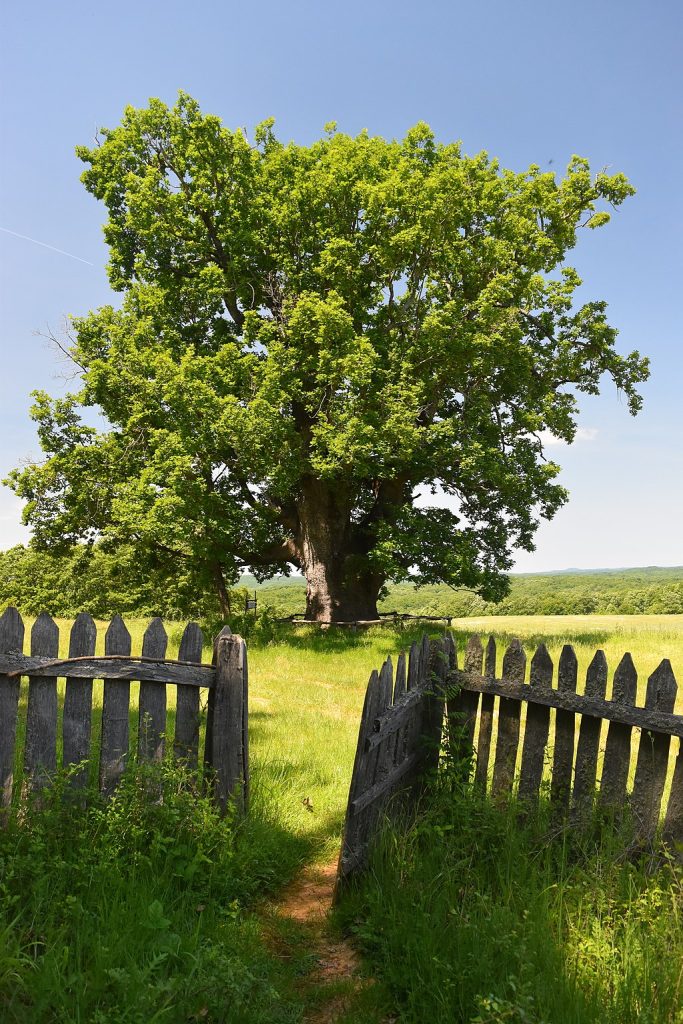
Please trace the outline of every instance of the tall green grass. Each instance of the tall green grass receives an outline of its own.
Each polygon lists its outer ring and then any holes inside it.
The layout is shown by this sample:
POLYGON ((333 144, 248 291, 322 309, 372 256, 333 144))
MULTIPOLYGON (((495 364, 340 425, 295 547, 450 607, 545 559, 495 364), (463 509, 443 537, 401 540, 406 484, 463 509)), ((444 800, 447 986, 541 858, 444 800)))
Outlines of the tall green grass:
POLYGON ((553 824, 548 813, 524 821, 515 805, 502 809, 441 779, 432 789, 415 821, 407 827, 386 827, 372 859, 370 871, 345 898, 339 912, 341 924, 355 934, 375 972, 387 984, 398 1020, 405 1024, 679 1024, 683 1018, 683 873, 664 855, 634 851, 626 828, 620 833, 600 822, 587 831, 553 824))
POLYGON ((26 804, 6 822, 0 836, 0 1019, 8 1024, 145 1024, 201 1020, 270 1024, 300 1020, 301 1006, 293 991, 289 967, 270 955, 263 943, 259 923, 248 909, 291 876, 305 851, 295 831, 275 816, 257 784, 248 820, 221 819, 212 804, 178 765, 138 766, 132 764, 113 800, 105 804, 92 792, 86 808, 69 796, 67 775, 60 775, 52 792, 41 797, 41 806, 26 804))

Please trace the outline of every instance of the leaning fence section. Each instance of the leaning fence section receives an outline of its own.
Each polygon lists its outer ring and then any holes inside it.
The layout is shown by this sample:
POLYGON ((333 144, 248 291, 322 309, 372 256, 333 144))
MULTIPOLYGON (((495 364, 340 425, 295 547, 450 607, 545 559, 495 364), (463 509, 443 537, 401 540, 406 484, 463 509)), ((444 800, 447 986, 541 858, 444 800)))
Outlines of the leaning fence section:
POLYGON ((638 675, 630 654, 624 654, 615 671, 607 700, 608 666, 604 652, 597 650, 588 667, 582 694, 578 690, 578 661, 572 646, 563 647, 555 675, 553 661, 542 643, 534 653, 526 683, 526 656, 518 640, 513 641, 503 655, 501 678, 496 678, 496 643, 490 637, 485 651, 478 636, 468 641, 462 669, 454 668, 448 678, 458 691, 446 702, 453 756, 467 767, 472 764, 472 785, 498 800, 516 791, 520 800, 532 805, 538 801, 542 783, 547 786, 552 806, 577 816, 597 805, 618 814, 628 810, 638 834, 649 837, 661 826, 663 837, 675 845, 683 843, 683 715, 674 714, 678 686, 669 661, 665 658, 648 678, 644 706, 636 706, 638 675), (492 743, 494 723, 498 727, 494 751, 492 743), (526 716, 522 730, 522 708, 526 704, 526 716))
POLYGON ((366 691, 351 782, 337 877, 337 892, 347 878, 365 866, 369 847, 383 814, 390 805, 394 810, 415 801, 426 773, 439 764, 444 702, 444 683, 449 666, 454 665, 455 649, 451 637, 435 641, 424 636, 420 644, 414 643, 407 658, 403 652, 398 656, 395 673, 391 659, 387 659, 380 670, 372 672, 366 691))
POLYGON ((161 619, 153 619, 144 634, 141 656, 131 655, 131 637, 120 615, 113 618, 104 635, 104 656, 96 656, 97 627, 90 614, 80 613, 70 629, 68 655, 60 657, 59 627, 49 615, 40 614, 31 628, 28 654, 24 652, 24 624, 17 610, 9 607, 0 618, 0 807, 10 807, 14 796, 16 766, 22 766, 24 786, 36 791, 48 786, 58 767, 71 768, 69 783, 76 791, 88 787, 89 765, 97 758, 99 789, 104 796, 112 795, 133 752, 145 762, 159 761, 171 753, 191 769, 197 771, 202 740, 200 694, 203 689, 208 693, 203 762, 218 805, 224 811, 230 800, 245 808, 248 794, 248 675, 246 645, 226 627, 215 640, 212 664, 202 664, 203 636, 197 623, 189 623, 183 632, 177 660, 166 658, 168 638, 161 619), (21 747, 18 728, 22 677, 28 678, 25 736, 21 747), (94 735, 93 683, 103 679, 100 732, 94 735), (167 705, 167 688, 175 686, 175 715, 167 705), (137 719, 137 750, 132 750, 131 715, 137 719), (131 681, 140 682, 137 709, 131 699, 131 681), (65 678, 62 703, 59 699, 58 681, 65 678))

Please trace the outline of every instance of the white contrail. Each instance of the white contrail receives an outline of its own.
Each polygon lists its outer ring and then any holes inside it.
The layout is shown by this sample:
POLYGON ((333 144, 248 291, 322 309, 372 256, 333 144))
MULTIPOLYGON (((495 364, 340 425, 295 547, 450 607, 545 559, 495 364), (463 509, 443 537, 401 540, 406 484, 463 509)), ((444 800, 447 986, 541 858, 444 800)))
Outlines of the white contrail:
POLYGON ((22 234, 0 226, 0 231, 4 232, 24 240, 27 240, 33 243, 49 249, 58 253, 74 259, 91 266, 96 266, 92 262, 75 255, 43 242, 22 234))

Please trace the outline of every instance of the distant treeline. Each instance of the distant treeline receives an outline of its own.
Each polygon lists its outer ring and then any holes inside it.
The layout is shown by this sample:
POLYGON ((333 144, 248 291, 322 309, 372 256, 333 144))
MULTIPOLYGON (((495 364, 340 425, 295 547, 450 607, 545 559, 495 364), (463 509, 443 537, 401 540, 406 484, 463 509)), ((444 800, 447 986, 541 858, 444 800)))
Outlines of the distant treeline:
MULTIPOLYGON (((407 583, 389 586, 387 596, 380 604, 380 611, 460 617, 494 615, 650 614, 683 614, 683 567, 675 568, 651 568, 608 571, 512 576, 509 596, 499 603, 487 602, 469 591, 455 590, 443 585, 432 585, 416 588, 407 583)), ((256 589, 260 607, 269 606, 278 617, 304 612, 304 581, 299 578, 272 581, 259 587, 254 580, 244 576, 241 582, 252 589, 256 589)))
MULTIPOLYGON (((57 556, 19 545, 0 554, 0 608, 12 603, 28 615, 44 610, 54 615, 70 616, 82 610, 103 618, 117 612, 180 618, 216 618, 215 595, 197 592, 196 579, 179 569, 171 579, 164 565, 155 570, 140 563, 133 548, 121 548, 111 553, 99 548, 76 547, 71 553, 57 556)), ((390 586, 380 606, 380 611, 460 617, 491 615, 637 614, 683 614, 683 567, 511 576, 510 594, 498 604, 487 602, 468 591, 454 590, 441 584, 416 588, 407 583, 390 586)), ((236 613, 242 612, 246 591, 257 591, 259 612, 267 608, 275 617, 303 614, 305 603, 305 582, 301 577, 277 578, 259 586, 252 577, 244 576, 233 591, 233 606, 236 613)))
POLYGON ((198 594, 195 582, 189 572, 185 573, 182 563, 172 562, 173 576, 169 574, 167 566, 155 567, 137 557, 134 548, 125 546, 111 553, 100 546, 78 545, 67 554, 57 555, 19 545, 0 553, 0 608, 10 604, 27 614, 35 614, 44 611, 60 616, 72 616, 81 611, 90 612, 94 617, 106 618, 116 613, 132 613, 142 615, 159 615, 171 619, 216 617, 214 594, 198 594))

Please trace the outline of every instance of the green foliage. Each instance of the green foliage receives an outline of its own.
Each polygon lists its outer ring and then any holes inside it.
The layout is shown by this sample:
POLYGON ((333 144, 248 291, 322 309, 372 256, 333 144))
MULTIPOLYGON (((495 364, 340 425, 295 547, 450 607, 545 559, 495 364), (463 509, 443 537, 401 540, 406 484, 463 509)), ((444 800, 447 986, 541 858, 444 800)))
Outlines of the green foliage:
POLYGON ((407 828, 387 828, 375 852, 370 873, 343 902, 340 916, 358 937, 375 971, 384 979, 398 1005, 399 1019, 407 1024, 429 1021, 433 1024, 643 1024, 680 1024, 680 966, 683 955, 681 907, 683 872, 665 857, 638 859, 629 848, 628 836, 599 825, 588 835, 552 822, 546 810, 532 820, 521 818, 518 807, 497 808, 465 791, 446 772, 425 800, 420 814, 407 828))
POLYGON ((65 552, 46 552, 34 547, 17 546, 0 554, 0 605, 13 605, 30 615, 46 611, 54 615, 74 616, 80 611, 87 611, 97 617, 107 618, 117 612, 164 616, 171 619, 187 618, 217 621, 220 617, 219 605, 213 589, 196 590, 196 579, 183 563, 165 563, 158 558, 142 559, 131 545, 123 545, 110 552, 103 544, 77 545, 65 552))
MULTIPOLYGON (((167 619, 200 619, 210 632, 225 620, 213 589, 197 590, 192 576, 182 564, 175 574, 168 565, 155 570, 147 563, 141 563, 134 548, 128 545, 109 553, 100 543, 90 547, 78 546, 62 555, 19 545, 0 554, 0 606, 13 605, 29 615, 46 610, 54 615, 73 616, 83 609, 102 619, 117 613, 161 615, 167 619)), ((683 568, 647 568, 611 571, 510 576, 510 593, 499 602, 487 602, 474 592, 436 584, 417 587, 409 583, 389 584, 379 611, 460 618, 490 616, 683 614, 683 568)), ((305 580, 301 577, 277 577, 260 585, 254 577, 243 576, 231 591, 232 613, 229 617, 233 629, 251 641, 267 642, 277 635, 273 619, 305 613, 305 580), (258 614, 244 613, 245 598, 257 590, 258 614)))
POLYGON ((487 602, 473 592, 448 590, 445 586, 417 588, 404 584, 391 587, 380 610, 395 610, 417 614, 439 614, 457 617, 490 616, 544 615, 679 614, 683 611, 683 568, 646 568, 597 572, 544 574, 519 576, 510 576, 510 593, 499 602, 487 602))
POLYGON ((128 108, 119 127, 103 130, 100 146, 80 149, 86 189, 106 205, 110 283, 123 294, 121 308, 105 307, 73 321, 81 390, 56 401, 37 392, 33 412, 46 459, 11 474, 10 483, 26 502, 25 518, 40 545, 57 549, 81 539, 134 545, 136 560, 176 574, 180 564, 198 593, 235 582, 243 565, 263 579, 289 565, 322 565, 341 590, 361 580, 373 603, 385 579, 406 579, 411 566, 422 582, 469 586, 492 598, 503 595, 513 547, 531 549, 538 516, 550 518, 565 500, 556 465, 543 459, 542 429, 571 442, 576 430, 577 394, 597 394, 602 375, 610 375, 634 414, 641 405, 636 386, 647 377, 647 362, 635 352, 621 357, 602 300, 572 307, 579 275, 564 263, 581 227, 597 228, 633 191, 623 174, 591 173, 587 161, 573 156, 562 180, 536 166, 515 174, 484 153, 466 157, 458 144, 440 144, 422 122, 396 142, 362 133, 353 139, 328 125, 325 137, 307 147, 280 143, 269 120, 258 126, 253 145, 183 93, 172 110, 156 99, 145 109, 128 108), (438 486, 456 499, 458 511, 417 507, 414 494, 438 486), (85 426, 81 409, 98 409, 106 428, 85 426))

